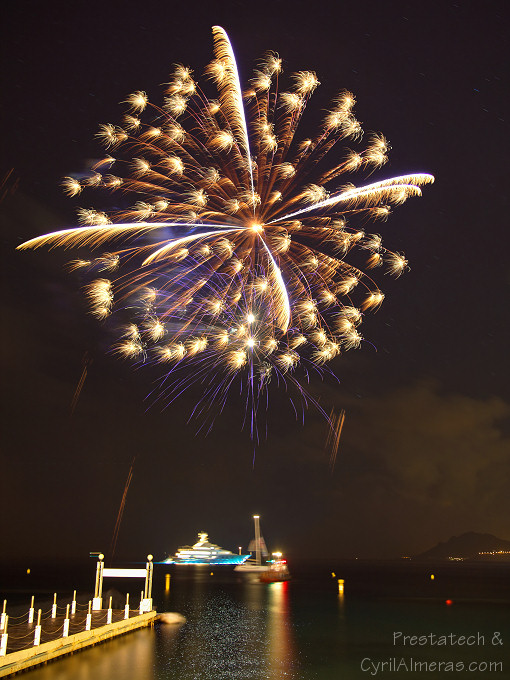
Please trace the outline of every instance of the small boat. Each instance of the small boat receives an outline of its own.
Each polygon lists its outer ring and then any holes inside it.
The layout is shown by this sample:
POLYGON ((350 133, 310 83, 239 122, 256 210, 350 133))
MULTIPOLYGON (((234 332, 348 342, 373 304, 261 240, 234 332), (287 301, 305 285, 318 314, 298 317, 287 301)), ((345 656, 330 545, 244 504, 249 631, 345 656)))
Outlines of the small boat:
POLYGON ((208 534, 201 531, 198 535, 199 541, 192 546, 186 546, 179 548, 174 557, 166 559, 164 563, 171 564, 215 565, 240 565, 251 556, 250 555, 236 554, 208 541, 208 534))
POLYGON ((274 559, 269 565, 269 569, 259 575, 260 582, 265 583, 270 583, 286 581, 290 580, 291 576, 287 565, 287 561, 283 559, 281 553, 273 553, 274 559))
POLYGON ((269 564, 262 564, 262 556, 267 557, 268 553, 264 539, 261 535, 260 530, 260 516, 257 515, 253 517, 255 526, 255 538, 250 543, 248 549, 251 552, 255 552, 255 558, 251 557, 251 556, 241 564, 235 567, 234 571, 247 574, 258 573, 263 573, 269 570, 269 564))

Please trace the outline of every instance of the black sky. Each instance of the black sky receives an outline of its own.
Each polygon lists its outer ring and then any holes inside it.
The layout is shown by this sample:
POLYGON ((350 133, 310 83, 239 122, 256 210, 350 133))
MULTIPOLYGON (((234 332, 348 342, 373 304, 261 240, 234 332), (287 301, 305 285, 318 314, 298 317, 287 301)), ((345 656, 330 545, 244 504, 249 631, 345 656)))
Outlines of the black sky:
POLYGON ((489 532, 510 540, 510 428, 507 220, 508 147, 506 55, 509 11, 506 2, 418 3, 394 2, 224 2, 216 9, 212 3, 16 1, 3 5, 1 48, 3 52, 2 174, 14 169, 0 208, 3 250, 2 322, 3 426, 0 477, 2 555, 87 557, 89 550, 108 549, 130 462, 138 456, 118 543, 118 556, 134 560, 150 551, 159 557, 190 541, 202 528, 221 546, 246 545, 251 535, 251 514, 259 512, 268 544, 293 556, 392 556, 419 552, 450 536, 471 530, 489 532), (343 87, 357 94, 356 114, 367 130, 382 131, 392 143, 390 162, 377 176, 384 177, 412 171, 433 172, 437 183, 396 211, 380 229, 387 247, 407 254, 412 270, 396 282, 385 282, 386 302, 364 325, 364 335, 373 343, 336 361, 338 379, 309 386, 326 408, 346 409, 346 420, 334 473, 329 470, 325 422, 309 411, 304 428, 297 424, 278 395, 274 400, 267 441, 258 448, 253 469, 253 449, 234 402, 207 438, 196 435, 197 423, 186 424, 193 394, 164 410, 145 401, 156 376, 143 369, 136 371, 108 354, 108 339, 84 307, 77 281, 63 271, 65 253, 15 252, 16 245, 30 237, 74 223, 74 204, 60 194, 60 177, 83 168, 100 149, 94 138, 99 123, 119 121, 125 96, 138 88, 158 100, 173 62, 190 64, 198 77, 212 56, 211 25, 221 24, 230 34, 243 78, 248 78, 257 58, 270 48, 283 56, 286 72, 315 69, 322 84, 307 109, 305 126, 319 120, 330 99, 343 87), (74 416, 68 411, 86 351, 93 361, 74 416))

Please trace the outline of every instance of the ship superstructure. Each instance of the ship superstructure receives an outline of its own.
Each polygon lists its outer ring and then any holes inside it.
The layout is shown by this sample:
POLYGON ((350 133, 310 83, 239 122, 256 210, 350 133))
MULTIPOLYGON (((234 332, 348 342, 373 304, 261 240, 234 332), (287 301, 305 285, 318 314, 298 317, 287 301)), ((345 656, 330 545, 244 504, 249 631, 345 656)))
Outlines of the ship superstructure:
POLYGON ((208 534, 204 532, 199 532, 198 537, 199 541, 192 546, 186 546, 179 548, 174 557, 165 560, 166 563, 203 565, 214 564, 234 564, 239 565, 249 558, 250 554, 236 554, 208 541, 208 534))

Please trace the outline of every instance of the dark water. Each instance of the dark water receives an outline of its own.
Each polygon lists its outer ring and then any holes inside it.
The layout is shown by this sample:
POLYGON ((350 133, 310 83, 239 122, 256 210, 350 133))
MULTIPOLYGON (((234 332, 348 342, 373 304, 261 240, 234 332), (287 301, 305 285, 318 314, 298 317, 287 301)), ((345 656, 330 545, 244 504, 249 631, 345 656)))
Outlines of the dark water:
MULTIPOLYGON (((291 566, 293 579, 286 583, 261 585, 237 577, 231 567, 171 567, 155 565, 154 601, 158 611, 177 611, 185 615, 188 623, 178 627, 163 625, 133 633, 25 674, 26 680, 264 680, 344 680, 379 677, 439 678, 443 677, 510 678, 510 565, 445 564, 436 566, 404 562, 384 563, 333 563, 291 566), (426 636, 426 644, 403 644, 403 635, 426 636), (345 579, 344 594, 339 593, 337 578, 345 579), (165 589, 165 573, 171 573, 170 589, 165 589), (412 665, 427 662, 428 667, 412 665), (456 644, 464 636, 464 644, 456 644)), ((48 599, 58 584, 72 592, 69 575, 41 572, 30 585, 38 590, 38 601, 48 599)), ((27 598, 28 586, 20 581, 4 595, 12 608, 27 598)), ((86 582, 93 586, 93 573, 83 576, 82 602, 88 598, 86 582)), ((115 586, 126 593, 128 584, 115 582, 115 586)), ((129 583, 134 603, 136 585, 129 583)), ((0 586, 5 586, 6 574, 1 575, 0 586)))

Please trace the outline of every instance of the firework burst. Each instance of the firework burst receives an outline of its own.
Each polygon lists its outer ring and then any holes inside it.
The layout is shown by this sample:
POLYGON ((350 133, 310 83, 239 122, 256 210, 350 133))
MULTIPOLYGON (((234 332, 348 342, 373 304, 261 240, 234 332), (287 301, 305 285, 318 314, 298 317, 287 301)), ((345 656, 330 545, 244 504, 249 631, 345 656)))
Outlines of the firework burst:
POLYGON ((40 236, 20 245, 19 249, 43 247, 87 248, 92 252, 107 244, 109 253, 70 262, 70 270, 86 270, 93 275, 85 289, 93 314, 102 320, 114 316, 120 330, 114 351, 126 358, 159 364, 162 370, 161 393, 168 401, 199 380, 204 392, 195 411, 203 414, 213 402, 221 411, 231 385, 241 376, 252 436, 256 436, 259 404, 266 403, 269 382, 294 384, 303 396, 296 370, 316 369, 364 341, 359 329, 365 311, 378 309, 385 297, 367 271, 380 268, 397 277, 408 267, 405 256, 385 250, 379 234, 367 233, 359 226, 387 218, 391 207, 421 193, 420 186, 433 181, 432 175, 411 174, 355 186, 350 180, 355 172, 370 174, 386 162, 389 144, 381 134, 373 134, 361 151, 345 147, 349 140, 359 145, 363 132, 353 113, 354 95, 343 90, 334 100, 314 138, 297 139, 298 126, 310 98, 319 83, 316 73, 304 70, 291 76, 289 88, 281 92, 282 61, 276 53, 266 54, 246 89, 242 90, 231 44, 223 28, 213 27, 215 57, 204 74, 217 87, 217 99, 208 99, 187 67, 175 65, 161 105, 152 104, 145 92, 137 91, 125 99, 126 112, 120 125, 103 124, 97 135, 108 151, 85 179, 65 178, 62 186, 69 197, 99 189, 106 204, 105 193, 116 193, 115 210, 79 208, 79 226, 40 236))

